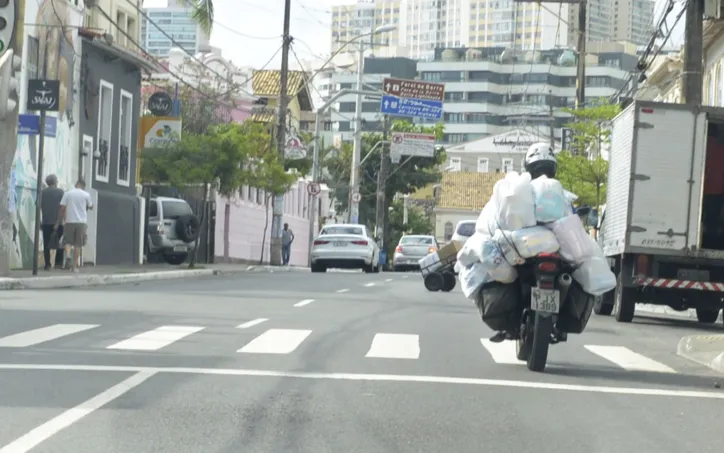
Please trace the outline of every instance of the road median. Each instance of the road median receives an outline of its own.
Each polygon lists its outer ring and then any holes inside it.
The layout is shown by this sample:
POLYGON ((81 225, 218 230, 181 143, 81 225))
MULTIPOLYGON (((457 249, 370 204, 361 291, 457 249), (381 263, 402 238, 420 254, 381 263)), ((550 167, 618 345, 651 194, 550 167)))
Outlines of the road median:
POLYGON ((724 335, 695 335, 683 337, 680 341, 677 347, 677 354, 682 357, 710 368, 720 373, 724 373, 724 335))

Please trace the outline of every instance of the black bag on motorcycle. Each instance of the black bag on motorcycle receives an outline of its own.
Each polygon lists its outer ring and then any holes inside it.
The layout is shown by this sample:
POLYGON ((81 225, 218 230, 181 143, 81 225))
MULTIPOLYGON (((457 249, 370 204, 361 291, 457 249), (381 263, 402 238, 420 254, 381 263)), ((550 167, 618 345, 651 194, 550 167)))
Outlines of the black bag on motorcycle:
POLYGON ((557 324, 558 329, 564 332, 575 334, 579 334, 583 332, 590 318, 596 297, 585 292, 582 288, 579 283, 574 280, 569 288, 565 303, 561 310, 557 324))
POLYGON ((495 331, 515 331, 519 326, 521 318, 521 291, 518 279, 513 284, 505 284, 497 282, 493 282, 483 285, 477 294, 475 302, 480 312, 483 322, 490 328, 495 331))

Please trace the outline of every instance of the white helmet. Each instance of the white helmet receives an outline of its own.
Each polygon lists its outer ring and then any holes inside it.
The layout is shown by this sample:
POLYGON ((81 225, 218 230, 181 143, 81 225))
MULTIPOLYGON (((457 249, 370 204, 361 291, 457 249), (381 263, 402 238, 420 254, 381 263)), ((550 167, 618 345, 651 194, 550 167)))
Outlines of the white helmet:
POLYGON ((525 161, 525 170, 530 173, 533 179, 543 175, 547 176, 549 178, 555 178, 557 167, 557 160, 554 154, 553 149, 549 143, 540 142, 530 146, 526 154, 525 161))

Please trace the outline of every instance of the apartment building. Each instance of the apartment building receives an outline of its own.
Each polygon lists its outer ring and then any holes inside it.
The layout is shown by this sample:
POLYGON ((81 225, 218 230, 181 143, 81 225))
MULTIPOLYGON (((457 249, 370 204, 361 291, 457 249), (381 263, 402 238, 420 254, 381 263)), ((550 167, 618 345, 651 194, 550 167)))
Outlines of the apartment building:
MULTIPOLYGON (((434 61, 419 61, 417 67, 421 80, 446 83, 444 110, 445 133, 444 142, 450 144, 467 142, 521 128, 543 137, 549 137, 552 128, 556 137, 560 138, 560 128, 568 121, 569 115, 562 109, 575 106, 576 59, 573 50, 555 49, 514 53, 502 47, 458 48, 436 49, 434 61)), ((609 97, 627 82, 629 73, 636 63, 635 46, 611 45, 601 47, 600 52, 587 55, 586 103, 609 97)))
POLYGON ((137 2, 132 0, 98 0, 96 7, 84 9, 84 17, 83 26, 93 30, 103 30, 113 36, 113 43, 136 53, 140 53, 139 45, 143 45, 139 40, 141 15, 137 8, 137 2), (104 12, 114 20, 109 20, 101 11, 104 12))
POLYGON ((180 47, 189 52, 207 52, 211 50, 209 42, 210 38, 192 18, 193 11, 192 4, 186 0, 169 0, 167 7, 163 8, 143 8, 150 21, 141 16, 140 41, 146 51, 153 55, 163 58, 168 57, 171 47, 180 47), (172 37, 175 43, 166 35, 172 37))
POLYGON ((358 41, 366 48, 373 47, 375 55, 383 57, 405 56, 405 51, 401 46, 399 39, 399 32, 400 8, 401 0, 359 0, 356 4, 336 6, 332 7, 331 38, 331 54, 336 53, 340 48, 342 52, 356 52, 359 47, 349 41, 358 41), (367 38, 356 38, 362 35, 369 34, 382 25, 394 25, 399 26, 395 30, 367 38))

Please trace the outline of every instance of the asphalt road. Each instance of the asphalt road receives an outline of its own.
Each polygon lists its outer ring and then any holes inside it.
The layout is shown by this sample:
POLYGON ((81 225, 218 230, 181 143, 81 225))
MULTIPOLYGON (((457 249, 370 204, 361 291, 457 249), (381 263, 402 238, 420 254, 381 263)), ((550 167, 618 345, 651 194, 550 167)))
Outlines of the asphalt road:
MULTIPOLYGON (((644 453, 721 452, 724 445, 721 421, 724 377, 676 356, 676 345, 682 336, 708 332, 692 321, 637 316, 632 325, 617 324, 612 318, 593 317, 586 332, 552 348, 546 374, 534 374, 512 359, 512 343, 496 348, 484 341, 492 334, 479 320, 476 309, 457 289, 450 294, 426 292, 417 274, 308 273, 267 273, 78 290, 0 291, 0 453, 204 453, 275 452, 345 453, 470 452, 609 453, 617 451, 644 453)), ((708 329, 721 333, 722 325, 708 329)))

